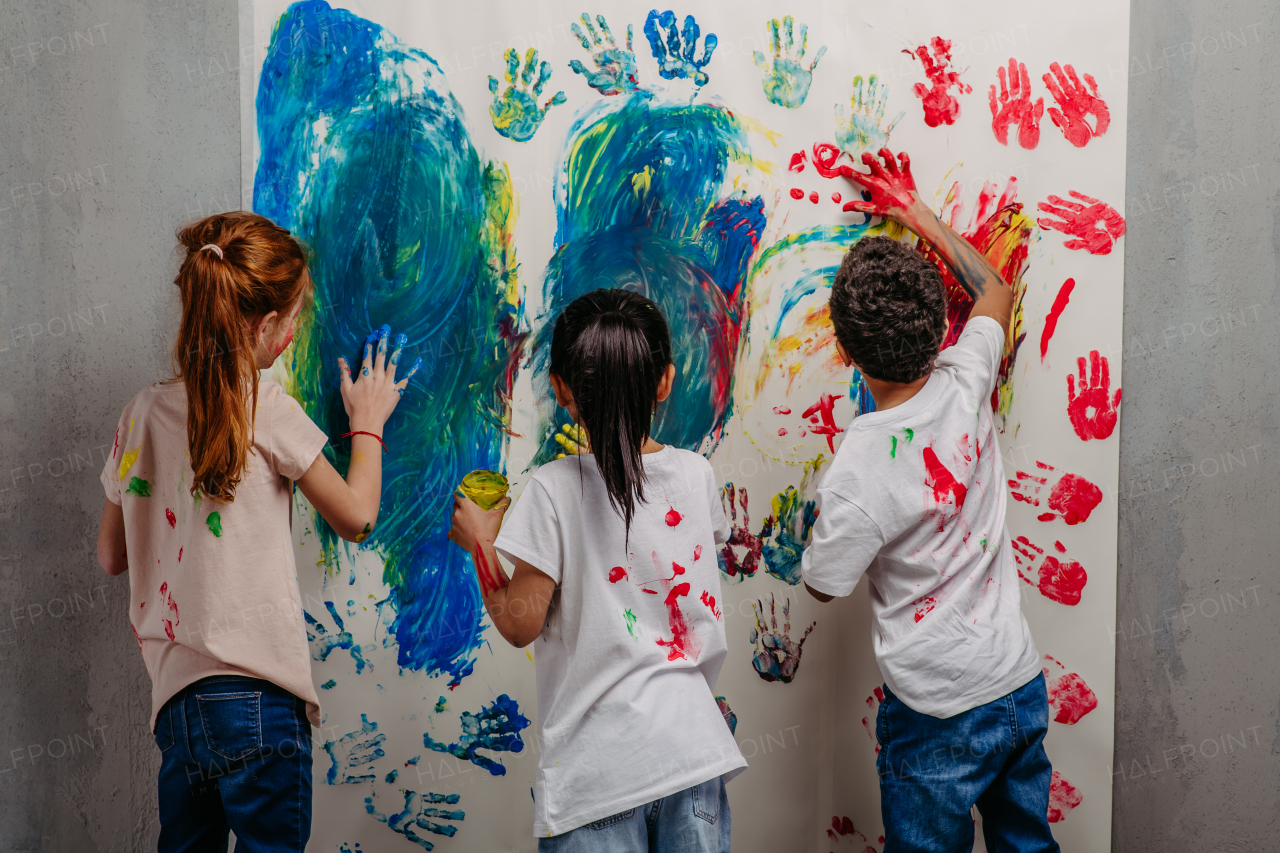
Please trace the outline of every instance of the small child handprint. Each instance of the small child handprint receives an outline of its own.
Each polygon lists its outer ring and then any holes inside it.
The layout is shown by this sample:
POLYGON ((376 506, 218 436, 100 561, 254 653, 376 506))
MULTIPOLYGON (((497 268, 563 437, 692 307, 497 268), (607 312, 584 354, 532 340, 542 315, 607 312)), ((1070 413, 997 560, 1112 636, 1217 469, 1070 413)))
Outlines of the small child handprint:
POLYGON ((757 646, 752 662, 755 669, 762 679, 769 682, 780 681, 785 684, 791 682, 795 677, 801 657, 803 644, 816 625, 816 621, 809 626, 798 643, 790 639, 789 599, 784 599, 783 609, 784 623, 779 633, 774 596, 770 593, 769 620, 764 619, 764 606, 762 600, 752 604, 756 619, 756 627, 750 631, 749 640, 757 646))
POLYGON ((362 648, 354 642, 352 634, 345 630, 345 624, 337 612, 333 602, 326 600, 325 605, 337 627, 336 632, 330 633, 326 626, 305 610, 306 633, 313 661, 325 662, 335 649, 347 650, 355 663, 357 673, 361 673, 366 666, 374 668, 363 659, 362 648))
POLYGON ((1098 200, 1072 190, 1068 194, 1079 201, 1069 201, 1055 195, 1049 195, 1047 202, 1038 202, 1038 209, 1059 219, 1037 218, 1037 224, 1043 229, 1052 229, 1076 238, 1063 242, 1066 249, 1084 249, 1093 255, 1109 255, 1116 240, 1125 234, 1126 224, 1122 216, 1112 207, 1098 200))
POLYGON ((1068 416, 1075 432, 1083 440, 1108 438, 1114 430, 1118 417, 1117 407, 1121 400, 1121 389, 1117 388, 1113 396, 1110 395, 1109 361, 1094 349, 1089 355, 1089 381, 1086 385, 1085 357, 1078 358, 1079 390, 1077 394, 1075 377, 1067 375, 1068 393, 1068 416))
POLYGON ((793 586, 801 581, 801 560, 817 517, 816 501, 802 501, 802 495, 792 486, 787 486, 785 490, 774 497, 772 503, 772 514, 766 517, 759 538, 765 541, 762 552, 767 566, 767 573, 793 586))
POLYGON ((1066 559, 1066 547, 1060 542, 1054 542, 1055 550, 1062 555, 1061 559, 1033 543, 1026 536, 1020 536, 1012 541, 1019 577, 1030 585, 1037 587, 1044 596, 1065 605, 1074 606, 1080 602, 1083 589, 1087 582, 1087 573, 1078 561, 1066 559), (1036 574, 1035 578, 1030 577, 1032 572, 1036 574))
POLYGON ((1036 148, 1040 137, 1039 123, 1044 113, 1044 100, 1042 96, 1033 103, 1031 99, 1031 88, 1026 65, 1010 57, 1007 77, 1004 66, 998 69, 999 97, 994 83, 989 90, 989 102, 993 118, 992 127, 997 140, 1003 145, 1007 145, 1010 126, 1018 125, 1018 141, 1021 147, 1028 150, 1036 148))
POLYGON ((710 61, 718 42, 716 34, 709 34, 705 37, 703 56, 699 61, 694 59, 696 44, 700 36, 700 29, 692 15, 686 16, 682 30, 678 32, 676 28, 676 15, 670 10, 660 13, 653 9, 647 17, 644 28, 653 55, 659 66, 659 74, 665 79, 689 78, 699 87, 706 85, 710 77, 702 70, 710 61), (666 41, 664 45, 660 27, 666 29, 666 41))
POLYGON ((1090 74, 1083 74, 1086 85, 1082 85, 1073 67, 1069 64, 1064 68, 1055 62, 1050 65, 1050 72, 1041 77, 1060 108, 1050 107, 1049 112, 1052 121, 1063 133, 1065 138, 1076 147, 1084 147, 1090 139, 1104 134, 1109 127, 1110 115, 1108 105, 1098 96, 1097 82, 1090 74), (1096 118, 1092 127, 1085 117, 1091 114, 1096 118))
POLYGON ((401 788, 404 799, 403 809, 388 816, 375 809, 373 793, 365 798, 366 812, 375 819, 385 824, 392 830, 428 851, 435 847, 431 842, 417 833, 423 831, 445 837, 453 837, 459 828, 455 825, 438 823, 439 820, 454 821, 466 820, 464 810, 438 808, 437 805, 456 805, 460 799, 460 794, 420 793, 401 788))
POLYGON ((841 148, 857 162, 862 152, 874 152, 885 146, 894 127, 905 115, 905 111, 900 111, 886 127, 881 127, 885 112, 888 93, 888 84, 880 84, 877 75, 872 74, 864 81, 861 75, 854 76, 852 83, 853 91, 848 112, 843 104, 835 104, 835 137, 841 148))
POLYGON ((367 715, 361 713, 362 725, 360 730, 345 734, 336 742, 330 741, 322 745, 332 762, 325 778, 328 785, 355 784, 374 781, 376 774, 372 772, 373 767, 366 767, 385 755, 382 745, 386 742, 386 735, 377 731, 378 723, 369 721, 367 715))
POLYGON ((537 131, 551 106, 565 103, 566 97, 563 91, 558 92, 540 109, 536 103, 552 73, 548 62, 538 63, 538 51, 532 47, 526 53, 524 69, 520 72, 519 54, 513 49, 508 49, 505 54, 508 67, 504 76, 509 85, 499 96, 499 82, 495 77, 489 76, 489 88, 494 97, 490 109, 493 125, 499 134, 518 142, 529 141, 537 131), (537 81, 533 81, 536 69, 537 81))
POLYGON ((1038 520, 1046 522, 1061 518, 1069 525, 1075 525, 1085 521, 1102 500, 1102 493, 1099 487, 1084 478, 1072 473, 1060 472, 1053 466, 1037 460, 1036 465, 1041 474, 1016 470, 1015 477, 1007 480, 1013 499, 1037 507, 1041 507, 1041 492, 1048 486, 1049 492, 1045 500, 1050 511, 1037 516, 1038 520), (1049 487, 1051 479, 1054 485, 1049 487))
POLYGON ((748 495, 745 487, 740 490, 736 489, 732 483, 727 483, 721 490, 722 503, 726 505, 727 513, 730 519, 731 529, 730 537, 719 553, 718 560, 721 572, 728 577, 740 580, 753 576, 757 570, 763 547, 761 539, 751 532, 748 507, 748 495), (744 547, 748 550, 740 561, 734 547, 744 547), (742 510, 742 524, 738 526, 738 514, 737 505, 739 498, 742 510))
POLYGON ((581 19, 591 37, 591 42, 576 22, 570 28, 579 39, 584 49, 591 51, 597 70, 589 71, 580 60, 571 60, 569 66, 576 73, 582 75, 590 86, 606 96, 629 93, 639 88, 635 55, 632 48, 633 27, 628 23, 625 50, 619 48, 603 15, 597 14, 596 19, 604 38, 598 34, 587 13, 582 13, 581 19))
POLYGON ((825 45, 818 50, 808 68, 804 68, 802 62, 807 46, 807 24, 801 24, 799 49, 791 56, 795 45, 793 35, 793 16, 787 15, 782 19, 781 32, 778 19, 772 19, 769 24, 772 59, 767 61, 763 53, 754 51, 754 60, 756 65, 767 72, 762 82, 766 97, 771 103, 791 109, 795 109, 803 105, 812 83, 814 69, 827 50, 825 45))

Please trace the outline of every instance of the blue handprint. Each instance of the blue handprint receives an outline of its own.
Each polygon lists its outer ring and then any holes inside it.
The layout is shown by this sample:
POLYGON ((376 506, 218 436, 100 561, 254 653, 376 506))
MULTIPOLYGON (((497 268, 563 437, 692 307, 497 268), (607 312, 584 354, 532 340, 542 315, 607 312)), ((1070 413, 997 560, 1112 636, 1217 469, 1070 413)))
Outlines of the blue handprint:
POLYGON ((827 50, 825 45, 820 48, 807 70, 801 65, 807 45, 807 25, 801 24, 799 50, 791 57, 794 45, 793 32, 793 17, 787 14, 781 22, 781 33, 778 19, 772 19, 769 24, 772 59, 767 62, 763 52, 754 52, 755 64, 766 71, 767 75, 762 81, 765 94, 771 103, 791 109, 796 109, 804 103, 812 83, 814 68, 827 50))
POLYGON ((423 735, 424 746, 435 751, 449 754, 489 770, 492 776, 505 775, 506 767, 486 756, 477 754, 478 749, 497 751, 521 752, 525 746, 519 732, 531 723, 519 710, 518 703, 506 694, 502 694, 477 714, 463 712, 461 716, 462 735, 457 743, 447 745, 432 738, 429 732, 423 735))
POLYGON ((767 573, 793 586, 801 581, 801 559, 817 517, 816 502, 812 500, 802 502, 801 495, 793 486, 787 486, 784 492, 777 494, 772 501, 772 514, 766 518, 759 537, 765 543, 762 548, 767 567, 767 573))
POLYGON ((404 807, 402 811, 388 815, 377 811, 372 794, 364 799, 366 812, 375 819, 386 824, 389 828, 428 851, 434 850, 434 844, 417 833, 421 830, 445 837, 453 837, 459 828, 455 825, 438 823, 439 820, 456 821, 466 820, 464 810, 437 808, 438 804, 455 805, 460 801, 460 794, 420 793, 402 788, 404 807))
POLYGON ((644 29, 654 57, 658 63, 660 75, 665 79, 691 78, 698 87, 705 86, 710 77, 702 70, 710 61, 718 40, 715 34, 708 34, 705 39, 703 57, 695 62, 694 55, 697 40, 700 36, 700 29, 692 15, 686 16, 682 30, 677 33, 675 13, 669 10, 661 13, 653 9, 647 16, 644 29), (664 44, 659 27, 666 29, 666 43, 664 44))
POLYGON ((533 47, 526 52, 524 69, 520 71, 519 55, 515 49, 508 49, 505 54, 508 68, 504 76, 509 85, 499 96, 499 82, 495 77, 489 76, 489 88, 494 97, 490 110, 493 125, 499 134, 519 142, 527 141, 533 137, 551 106, 564 103, 567 99, 563 91, 557 92, 542 108, 538 107, 537 100, 552 74, 551 68, 547 62, 538 63, 538 51, 533 47), (533 82, 536 68, 537 80, 533 82), (534 86, 529 90, 531 81, 534 86))
POLYGON ((835 135, 839 146, 858 162, 861 153, 868 151, 875 152, 886 145, 889 135, 906 113, 902 110, 884 129, 880 126, 884 116, 888 92, 888 84, 880 84, 876 74, 867 77, 865 90, 862 75, 855 76, 852 82, 854 90, 850 102, 851 110, 847 113, 843 104, 835 104, 836 126, 835 135))
POLYGON ((590 51, 598 70, 590 71, 578 60, 571 60, 569 66, 574 72, 583 76, 590 86, 606 96, 633 92, 639 87, 635 55, 632 49, 633 27, 628 23, 625 50, 619 48, 603 15, 597 15, 596 20, 604 37, 598 34, 587 13, 582 13, 581 19, 591 37, 591 42, 577 23, 572 23, 571 28, 580 41, 583 48, 590 51))
POLYGON ((365 766, 386 755, 382 747, 387 735, 377 732, 378 724, 368 720, 367 715, 361 714, 362 725, 360 730, 346 734, 336 742, 326 742, 323 746, 332 762, 326 776, 326 782, 330 785, 372 782, 377 773, 361 773, 365 766))
POLYGON ((337 631, 332 633, 318 620, 304 609, 304 615, 307 627, 306 632, 312 656, 315 661, 324 662, 335 649, 343 649, 348 651, 356 665, 356 672, 361 673, 366 666, 374 668, 364 660, 362 647, 354 642, 352 634, 345 629, 345 624, 331 601, 325 600, 325 604, 337 627, 337 631))

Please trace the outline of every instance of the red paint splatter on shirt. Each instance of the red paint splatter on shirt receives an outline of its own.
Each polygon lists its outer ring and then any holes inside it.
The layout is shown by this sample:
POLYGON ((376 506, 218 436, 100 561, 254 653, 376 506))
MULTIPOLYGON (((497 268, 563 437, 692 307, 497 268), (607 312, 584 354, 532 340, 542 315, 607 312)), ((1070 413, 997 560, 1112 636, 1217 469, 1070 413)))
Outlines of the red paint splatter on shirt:
POLYGON ((669 648, 668 661, 691 658, 696 661, 698 653, 690 648, 695 639, 691 632, 687 621, 679 606, 678 598, 689 595, 690 583, 684 582, 671 588, 665 599, 668 611, 669 624, 673 637, 669 640, 661 638, 656 640, 657 645, 669 648))
POLYGON ((116 429, 113 444, 112 460, 116 459, 116 454, 118 450, 118 441, 119 427, 116 429))
POLYGON ((922 100, 926 125, 936 127, 942 124, 953 125, 958 117, 960 106, 958 101, 949 91, 954 86, 959 94, 969 94, 973 88, 960 80, 960 72, 953 69, 951 52, 952 42, 936 35, 930 41, 929 47, 921 45, 914 50, 903 50, 906 54, 920 58, 930 85, 916 83, 913 88, 915 95, 922 100))
POLYGON ((162 604, 170 612, 162 617, 162 625, 169 640, 175 641, 174 625, 179 624, 179 610, 169 591, 167 581, 161 585, 159 592, 162 604))
POLYGON ((1116 389, 1114 396, 1110 395, 1109 363, 1096 349, 1089 354, 1089 379, 1086 385, 1085 357, 1078 358, 1079 390, 1077 394, 1075 377, 1068 375, 1068 416, 1074 430, 1082 440, 1105 439, 1112 435, 1119 415, 1116 409, 1121 399, 1121 389, 1116 389))
POLYGON ((922 452, 926 469, 926 477, 925 484, 932 489, 933 497, 939 507, 950 505, 954 507, 951 518, 958 514, 963 505, 968 489, 955 478, 947 468, 942 464, 931 446, 926 446, 922 452))
POLYGON ((171 528, 176 528, 176 517, 172 509, 166 508, 165 511, 166 520, 167 520, 171 528))
POLYGON ((939 601, 936 597, 930 596, 926 596, 912 602, 912 606, 917 608, 914 615, 914 620, 917 624, 930 612, 936 607, 939 601))
POLYGON ((626 570, 621 566, 614 566, 609 573, 609 581, 614 584, 628 576, 626 570))
POLYGON ((713 614, 717 620, 721 620, 722 616, 721 611, 717 609, 714 596, 711 596, 706 589, 701 594, 700 600, 713 614))
POLYGON ((835 398, 830 393, 823 393, 817 402, 810 406, 802 413, 801 417, 809 419, 815 425, 810 428, 811 432, 825 436, 830 450, 834 454, 834 435, 845 431, 836 425, 833 412, 835 398))
POLYGON ((1040 350, 1042 363, 1045 361, 1050 340, 1055 332, 1058 321, 1068 302, 1076 283, 1074 278, 1067 278, 1057 294, 1045 321, 1040 343, 1040 350))
POLYGON ((683 517, 680 513, 671 507, 665 516, 665 523, 670 527, 674 527, 680 524, 683 517))
POLYGON ((1053 770, 1051 777, 1049 803, 1047 818, 1048 822, 1053 823, 1062 821, 1066 813, 1079 806, 1083 799, 1082 794, 1063 777, 1059 771, 1053 770))
POLYGON ((693 558, 695 562, 699 560, 701 556, 702 552, 702 545, 699 544, 694 547, 693 554, 693 558))

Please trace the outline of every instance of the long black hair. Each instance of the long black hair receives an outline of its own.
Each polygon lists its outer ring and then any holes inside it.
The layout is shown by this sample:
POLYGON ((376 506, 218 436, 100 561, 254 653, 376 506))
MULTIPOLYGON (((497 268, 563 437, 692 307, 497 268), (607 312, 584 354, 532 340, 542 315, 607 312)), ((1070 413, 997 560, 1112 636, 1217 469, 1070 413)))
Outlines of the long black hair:
POLYGON ((550 371, 569 387, 576 404, 579 425, 583 427, 613 508, 623 517, 628 532, 638 502, 643 503, 645 475, 640 452, 650 431, 660 381, 672 359, 669 327, 657 304, 641 294, 624 289, 599 289, 578 297, 557 317, 552 336, 550 371))

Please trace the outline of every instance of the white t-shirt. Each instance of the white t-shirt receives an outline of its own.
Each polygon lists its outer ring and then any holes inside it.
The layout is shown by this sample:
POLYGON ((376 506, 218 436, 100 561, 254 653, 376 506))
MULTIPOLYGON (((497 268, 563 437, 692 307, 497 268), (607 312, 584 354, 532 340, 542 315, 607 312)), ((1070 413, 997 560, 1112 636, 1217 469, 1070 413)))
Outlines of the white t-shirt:
POLYGON ((945 719, 996 699, 1026 684, 1041 672, 1039 657, 1019 605, 1019 582, 1005 521, 1005 479, 990 403, 1005 339, 1000 325, 989 317, 971 318, 956 344, 940 353, 926 385, 905 404, 854 418, 820 486, 812 543, 802 557, 803 580, 816 590, 835 596, 849 595, 865 571, 871 584, 874 652, 885 682, 911 709, 945 719))
POLYGON ((131 594, 130 621, 153 684, 151 723, 169 698, 193 682, 214 675, 239 675, 269 680, 306 701, 310 723, 320 726, 319 706, 310 671, 311 658, 305 632, 291 537, 292 481, 302 476, 327 444, 327 437, 278 383, 263 380, 259 385, 252 447, 233 502, 223 503, 190 494, 193 473, 188 452, 186 386, 180 381, 147 386, 124 408, 101 480, 107 499, 123 508, 131 594))
POLYGON ((730 533, 709 463, 695 453, 668 447, 643 457, 646 503, 637 505, 626 547, 624 522, 611 506, 593 455, 564 457, 538 469, 506 516, 494 547, 511 561, 522 559, 558 582, 544 629, 534 644, 538 692, 540 752, 535 788, 535 835, 552 837, 747 766, 716 703, 712 689, 727 653, 716 553, 730 533))

